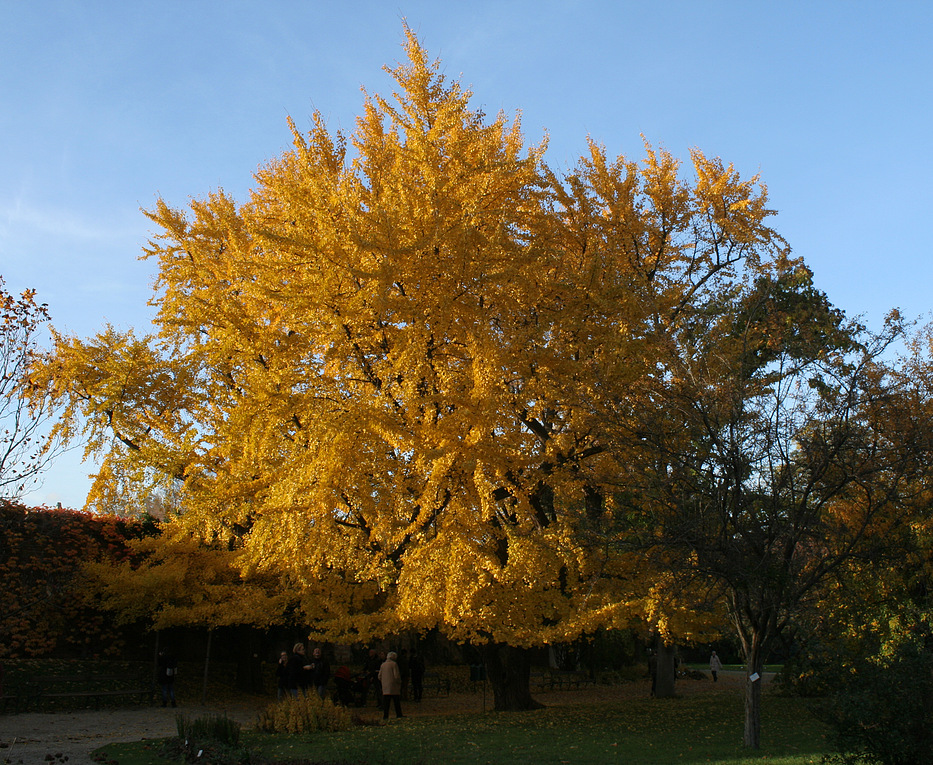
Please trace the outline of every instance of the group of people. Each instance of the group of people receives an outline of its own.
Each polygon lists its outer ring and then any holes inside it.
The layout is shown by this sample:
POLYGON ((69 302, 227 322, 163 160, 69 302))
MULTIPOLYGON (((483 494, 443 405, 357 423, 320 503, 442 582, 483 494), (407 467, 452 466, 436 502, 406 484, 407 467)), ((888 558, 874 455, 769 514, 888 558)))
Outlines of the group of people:
MULTIPOLYGON (((370 649, 361 674, 352 677, 348 667, 340 666, 334 675, 336 687, 335 700, 339 703, 365 706, 371 687, 377 704, 383 711, 383 719, 388 719, 390 710, 393 705, 397 717, 402 717, 401 702, 403 697, 407 698, 410 685, 413 700, 418 702, 422 700, 425 666, 422 658, 416 652, 409 655, 408 651, 381 653, 374 649, 370 649)), ((322 699, 326 697, 328 681, 330 677, 330 667, 320 648, 315 648, 310 659, 306 657, 304 645, 298 642, 293 648, 291 655, 282 651, 277 668, 279 699, 288 694, 295 696, 312 688, 322 699)))
POLYGON ((280 699, 286 694, 297 696, 300 692, 305 693, 312 688, 322 699, 326 696, 328 682, 330 678, 330 666, 322 651, 319 647, 313 649, 311 657, 307 657, 304 644, 296 643, 293 647, 291 656, 285 650, 281 652, 277 667, 278 689, 278 695, 280 699))

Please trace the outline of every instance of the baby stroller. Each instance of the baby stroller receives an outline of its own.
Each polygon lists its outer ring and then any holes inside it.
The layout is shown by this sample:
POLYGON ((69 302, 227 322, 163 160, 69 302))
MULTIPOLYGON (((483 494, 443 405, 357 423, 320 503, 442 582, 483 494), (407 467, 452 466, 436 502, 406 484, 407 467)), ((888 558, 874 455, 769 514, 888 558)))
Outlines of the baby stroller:
POLYGON ((335 671, 334 678, 336 687, 336 691, 334 695, 334 703, 346 706, 350 706, 355 704, 356 700, 354 684, 349 668, 343 664, 335 671))

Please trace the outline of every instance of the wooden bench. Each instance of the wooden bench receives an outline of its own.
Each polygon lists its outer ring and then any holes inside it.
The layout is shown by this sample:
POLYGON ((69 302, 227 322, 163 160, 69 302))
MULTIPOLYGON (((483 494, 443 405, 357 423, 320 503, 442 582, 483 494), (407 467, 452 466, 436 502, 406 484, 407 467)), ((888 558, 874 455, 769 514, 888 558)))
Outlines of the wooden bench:
POLYGON ((561 671, 559 672, 554 672, 555 682, 558 689, 581 689, 586 687, 594 682, 586 672, 578 671, 561 671))
POLYGON ((531 688, 540 692, 549 691, 579 689, 586 687, 594 682, 585 672, 573 671, 550 670, 544 671, 532 672, 530 678, 531 688))
POLYGON ((30 705, 36 694, 36 690, 31 681, 25 680, 21 680, 13 683, 8 682, 4 684, 3 692, 0 696, 0 714, 25 712, 29 710, 30 705))
POLYGON ((423 680, 423 689, 425 693, 431 692, 436 696, 449 696, 451 689, 451 681, 449 677, 440 675, 433 673, 426 673, 423 680))
POLYGON ((94 708, 98 709, 102 701, 107 699, 128 700, 145 704, 151 703, 154 696, 154 686, 148 678, 141 676, 85 674, 51 675, 38 676, 34 680, 32 693, 27 705, 31 702, 37 707, 60 701, 72 701, 92 703, 94 708))

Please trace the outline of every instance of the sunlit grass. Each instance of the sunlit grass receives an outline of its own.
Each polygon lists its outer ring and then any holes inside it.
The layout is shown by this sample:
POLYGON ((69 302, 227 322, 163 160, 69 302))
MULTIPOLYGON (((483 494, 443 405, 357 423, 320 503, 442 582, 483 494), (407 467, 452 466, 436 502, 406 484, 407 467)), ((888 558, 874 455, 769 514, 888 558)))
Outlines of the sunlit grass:
MULTIPOLYGON (((554 708, 522 713, 480 713, 408 718, 382 726, 359 727, 345 732, 294 736, 245 733, 242 742, 267 759, 410 765, 417 763, 587 763, 624 763, 628 765, 649 765, 675 763, 707 763, 723 765, 764 762, 774 765, 801 765, 819 762, 826 748, 823 728, 808 715, 803 700, 769 695, 763 707, 762 748, 753 754, 742 748, 743 698, 735 691, 714 691, 676 699, 635 698, 609 704, 554 708)), ((106 747, 107 759, 115 759, 122 765, 155 765, 154 748, 145 751, 142 744, 106 747)))

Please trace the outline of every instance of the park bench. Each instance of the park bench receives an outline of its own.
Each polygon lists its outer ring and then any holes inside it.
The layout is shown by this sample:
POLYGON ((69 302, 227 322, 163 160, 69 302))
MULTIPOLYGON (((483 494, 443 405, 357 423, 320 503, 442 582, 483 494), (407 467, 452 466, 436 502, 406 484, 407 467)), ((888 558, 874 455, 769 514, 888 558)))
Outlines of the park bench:
POLYGON ((559 690, 568 689, 581 689, 586 687, 594 682, 586 672, 578 671, 552 671, 552 679, 555 689, 559 690))
POLYGON ((449 677, 440 675, 433 673, 426 673, 423 680, 423 691, 427 694, 431 693, 435 696, 449 696, 451 689, 451 681, 449 677))
POLYGON ((3 691, 0 695, 0 714, 25 712, 29 710, 30 704, 36 694, 36 690, 31 680, 22 678, 17 681, 4 683, 3 691))
POLYGON ((531 689, 541 692, 546 691, 580 689, 589 686, 593 681, 585 672, 573 671, 549 670, 532 672, 530 678, 531 689))
POLYGON ((77 673, 64 675, 44 675, 34 678, 31 687, 31 696, 27 702, 27 708, 31 704, 38 708, 75 704, 83 706, 90 704, 97 710, 104 700, 129 701, 145 704, 152 703, 154 692, 152 680, 148 675, 117 675, 86 673, 77 673))

